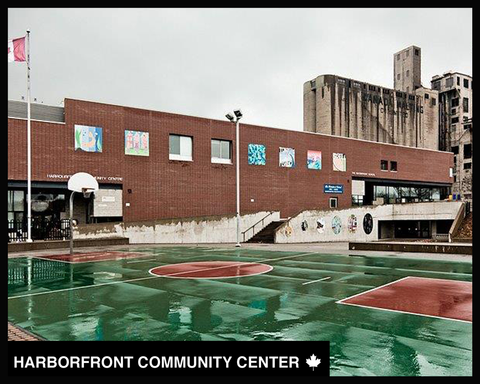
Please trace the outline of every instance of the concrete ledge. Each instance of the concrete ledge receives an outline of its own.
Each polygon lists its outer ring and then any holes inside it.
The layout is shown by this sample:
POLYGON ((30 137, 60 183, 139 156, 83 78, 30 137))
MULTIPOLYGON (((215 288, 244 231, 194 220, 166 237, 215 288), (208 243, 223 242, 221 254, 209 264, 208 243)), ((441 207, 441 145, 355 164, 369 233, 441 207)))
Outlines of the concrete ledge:
POLYGON ((406 243, 394 242, 349 242, 349 250, 361 250, 384 251, 409 252, 426 253, 464 254, 473 255, 473 249, 471 244, 438 243, 418 243, 410 242, 406 243))
MULTIPOLYGON (((35 241, 30 243, 26 242, 10 243, 8 245, 8 253, 13 252, 24 252, 28 251, 52 249, 69 248, 69 240, 58 240, 56 241, 35 241)), ((117 245, 124 245, 129 244, 129 238, 117 237, 116 238, 94 239, 78 239, 74 240, 74 247, 95 247, 117 245)))

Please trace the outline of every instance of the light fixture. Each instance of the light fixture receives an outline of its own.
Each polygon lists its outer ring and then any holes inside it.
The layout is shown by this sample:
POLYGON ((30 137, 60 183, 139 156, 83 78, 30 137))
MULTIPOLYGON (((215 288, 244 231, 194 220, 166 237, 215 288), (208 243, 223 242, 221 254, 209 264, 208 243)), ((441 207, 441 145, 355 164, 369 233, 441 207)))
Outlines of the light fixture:
POLYGON ((234 121, 234 117, 229 113, 226 114, 227 119, 228 119, 232 122, 234 121))
POLYGON ((240 109, 236 110, 234 110, 234 113, 237 118, 238 119, 242 118, 243 115, 240 109))

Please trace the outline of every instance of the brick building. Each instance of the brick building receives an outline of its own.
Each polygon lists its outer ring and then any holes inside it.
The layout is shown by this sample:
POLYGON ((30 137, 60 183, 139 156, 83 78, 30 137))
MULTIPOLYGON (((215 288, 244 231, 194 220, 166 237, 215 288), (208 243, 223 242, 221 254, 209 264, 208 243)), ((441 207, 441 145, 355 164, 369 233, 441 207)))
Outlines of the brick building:
POLYGON ((472 77, 458 72, 449 71, 440 76, 434 76, 431 81, 432 89, 439 91, 439 109, 440 113, 439 122, 440 140, 439 149, 449 151, 454 153, 454 182, 452 188, 452 193, 456 194, 460 194, 461 198, 468 201, 472 202, 473 160, 473 81, 472 77))
MULTIPOLYGON (((77 195, 75 202, 75 217, 79 222, 132 221, 231 214, 235 212, 235 125, 229 122, 85 101, 65 99, 63 108, 34 105, 32 117, 32 206, 34 218, 45 220, 66 218, 69 193, 66 180, 74 173, 83 171, 92 174, 99 181, 100 189, 95 198, 86 199, 77 195)), ((453 155, 449 153, 319 134, 240 124, 241 213, 279 210, 282 217, 288 217, 306 209, 334 209, 378 202, 407 202, 440 200, 448 195, 452 180, 453 155)), ((21 104, 9 102, 8 139, 8 220, 25 220, 26 202, 26 121, 21 104)))

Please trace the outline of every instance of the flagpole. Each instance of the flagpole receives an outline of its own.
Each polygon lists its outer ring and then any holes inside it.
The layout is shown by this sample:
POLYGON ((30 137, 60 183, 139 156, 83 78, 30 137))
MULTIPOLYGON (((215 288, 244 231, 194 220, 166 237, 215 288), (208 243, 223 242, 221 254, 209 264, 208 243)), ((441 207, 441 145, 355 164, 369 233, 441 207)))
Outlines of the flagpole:
POLYGON ((32 198, 31 189, 31 116, 30 93, 30 31, 31 30, 27 29, 27 93, 27 227, 28 235, 27 242, 32 242, 31 231, 32 224, 31 209, 31 202, 32 198))

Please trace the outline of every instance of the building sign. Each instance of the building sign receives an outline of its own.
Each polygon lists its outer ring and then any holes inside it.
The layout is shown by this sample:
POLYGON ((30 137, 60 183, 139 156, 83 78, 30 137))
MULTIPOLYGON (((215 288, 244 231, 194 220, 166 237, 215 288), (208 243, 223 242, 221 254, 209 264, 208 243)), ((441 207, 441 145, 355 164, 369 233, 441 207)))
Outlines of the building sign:
POLYGON ((134 131, 126 130, 125 133, 125 154, 130 155, 145 156, 149 156, 149 132, 134 131))
POLYGON ((291 148, 287 148, 279 147, 279 166, 282 167, 288 167, 290 168, 295 167, 295 150, 291 148))
POLYGON ((343 194, 343 185, 341 184, 324 184, 324 193, 335 194, 343 194))
POLYGON ((87 152, 102 152, 103 143, 102 128, 92 126, 76 125, 74 126, 75 140, 75 150, 81 150, 87 152))
POLYGON ((361 172, 357 172, 353 171, 352 174, 352 175, 359 176, 371 176, 375 177, 377 175, 374 173, 369 173, 361 172))
MULTIPOLYGON (((106 182, 104 181, 111 182, 121 182, 123 181, 123 177, 119 177, 109 176, 108 177, 102 176, 94 176, 95 179, 100 182, 106 182)), ((50 179, 63 180, 68 180, 72 175, 52 174, 48 174, 47 173, 46 178, 50 179)))
POLYGON ((307 169, 321 170, 322 168, 322 152, 320 151, 308 150, 307 153, 307 169))
POLYGON ((264 145, 256 144, 249 144, 248 147, 248 164, 251 165, 266 165, 266 149, 264 145))
POLYGON ((336 171, 346 172, 346 155, 342 153, 333 153, 333 170, 336 171))

